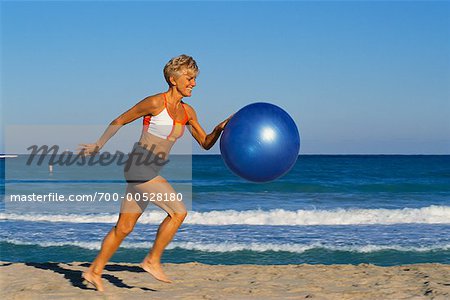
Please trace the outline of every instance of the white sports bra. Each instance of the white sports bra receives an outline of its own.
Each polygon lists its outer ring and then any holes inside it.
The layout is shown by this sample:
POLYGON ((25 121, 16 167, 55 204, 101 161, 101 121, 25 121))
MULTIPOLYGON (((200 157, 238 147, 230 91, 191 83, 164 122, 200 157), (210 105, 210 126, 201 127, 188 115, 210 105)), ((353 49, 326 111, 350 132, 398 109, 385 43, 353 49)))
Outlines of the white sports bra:
POLYGON ((170 114, 167 108, 167 100, 164 92, 164 108, 159 114, 155 116, 149 115, 144 116, 143 121, 143 131, 147 132, 158 137, 171 141, 175 141, 183 135, 184 131, 185 124, 188 122, 189 118, 183 103, 182 104, 185 114, 185 118, 181 122, 174 119, 170 114))

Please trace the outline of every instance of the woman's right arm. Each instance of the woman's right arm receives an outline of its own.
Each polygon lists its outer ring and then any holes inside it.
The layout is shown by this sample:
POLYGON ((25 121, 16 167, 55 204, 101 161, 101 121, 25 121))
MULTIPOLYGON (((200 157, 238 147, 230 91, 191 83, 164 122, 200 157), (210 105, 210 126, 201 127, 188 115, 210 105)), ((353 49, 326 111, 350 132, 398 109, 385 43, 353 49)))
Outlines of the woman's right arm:
POLYGON ((139 118, 148 114, 152 114, 158 108, 159 102, 158 97, 152 96, 144 99, 112 121, 101 136, 95 143, 89 144, 80 144, 79 150, 86 155, 91 155, 96 153, 102 148, 110 138, 114 136, 121 127, 139 118))

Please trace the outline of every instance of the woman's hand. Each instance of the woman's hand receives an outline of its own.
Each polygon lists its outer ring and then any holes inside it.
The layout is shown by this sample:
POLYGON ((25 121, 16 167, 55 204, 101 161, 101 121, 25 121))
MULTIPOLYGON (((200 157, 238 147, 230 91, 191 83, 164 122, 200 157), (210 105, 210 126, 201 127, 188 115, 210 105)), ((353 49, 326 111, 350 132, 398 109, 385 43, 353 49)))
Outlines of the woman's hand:
POLYGON ((94 155, 100 151, 101 147, 96 143, 91 143, 93 144, 79 144, 80 147, 76 150, 79 150, 79 153, 84 155, 87 156, 94 155))
POLYGON ((229 121, 234 115, 233 113, 231 116, 230 116, 225 120, 220 123, 216 126, 217 128, 223 131, 225 127, 229 121))

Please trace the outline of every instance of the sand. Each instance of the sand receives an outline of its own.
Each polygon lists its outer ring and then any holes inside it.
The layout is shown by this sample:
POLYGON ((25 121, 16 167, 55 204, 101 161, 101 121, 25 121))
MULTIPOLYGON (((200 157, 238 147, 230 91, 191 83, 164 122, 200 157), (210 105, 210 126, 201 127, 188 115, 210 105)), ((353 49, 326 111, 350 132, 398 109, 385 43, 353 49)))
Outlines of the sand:
POLYGON ((381 267, 368 264, 352 265, 284 265, 280 266, 238 265, 229 266, 219 265, 208 265, 196 263, 178 264, 164 264, 165 271, 175 282, 171 284, 158 282, 136 264, 112 263, 107 265, 103 277, 106 291, 101 293, 83 285, 80 272, 88 267, 89 263, 16 263, 0 262, 1 299, 172 299, 450 299, 450 265, 436 264, 420 264, 389 267, 381 267))

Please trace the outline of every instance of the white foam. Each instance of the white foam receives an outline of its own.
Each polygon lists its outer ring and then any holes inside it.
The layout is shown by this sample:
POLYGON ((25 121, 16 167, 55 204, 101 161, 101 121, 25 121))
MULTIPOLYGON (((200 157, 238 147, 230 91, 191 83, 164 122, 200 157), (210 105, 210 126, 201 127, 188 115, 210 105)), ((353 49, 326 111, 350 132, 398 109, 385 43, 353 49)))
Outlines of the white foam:
POLYGON ((308 250, 317 249, 322 249, 336 251, 342 251, 366 253, 388 250, 405 251, 416 251, 421 252, 437 250, 450 250, 450 244, 434 246, 423 247, 391 245, 362 245, 342 246, 328 245, 320 243, 315 243, 306 245, 289 243, 287 244, 261 243, 253 243, 247 244, 233 243, 201 244, 190 242, 186 242, 184 243, 173 243, 172 248, 178 247, 183 249, 204 251, 207 252, 225 252, 249 250, 257 252, 272 251, 281 251, 297 253, 302 253, 308 250))
MULTIPOLYGON (((309 250, 318 249, 337 251, 355 252, 362 253, 369 253, 388 250, 392 250, 404 252, 416 252, 441 251, 450 250, 450 244, 437 245, 431 246, 411 246, 389 245, 360 245, 342 246, 328 245, 321 243, 314 243, 306 245, 289 243, 285 244, 265 243, 251 243, 247 244, 237 243, 217 243, 203 244, 192 242, 174 242, 169 245, 167 249, 174 249, 176 248, 188 250, 194 250, 206 252, 218 252, 220 253, 238 251, 244 251, 244 250, 257 252, 274 251, 281 251, 295 253, 302 253, 309 250)), ((7 239, 3 242, 6 242, 17 245, 37 245, 43 247, 74 246, 92 250, 99 250, 101 245, 101 241, 95 242, 81 242, 77 241, 57 242, 29 242, 12 239, 7 239)), ((151 242, 125 242, 121 244, 121 248, 136 249, 149 249, 151 246, 151 242)))
POLYGON ((19 155, 4 154, 5 155, 1 154, 0 155, 0 159, 9 158, 17 158, 18 156, 19 155))
MULTIPOLYGON (((290 211, 279 209, 266 211, 258 210, 237 211, 233 210, 202 212, 189 212, 184 224, 209 225, 231 225, 235 224, 246 225, 286 225, 291 226, 314 225, 345 225, 378 224, 383 225, 407 223, 438 224, 450 224, 450 206, 433 206, 418 208, 390 209, 346 209, 324 210, 304 210, 290 211)), ((35 221, 79 223, 116 223, 118 216, 117 214, 89 214, 85 215, 77 214, 32 214, 0 213, 0 220, 35 221)), ((163 212, 150 211, 152 212, 145 212, 140 218, 139 223, 144 224, 158 224, 162 221, 166 214, 163 212)))

